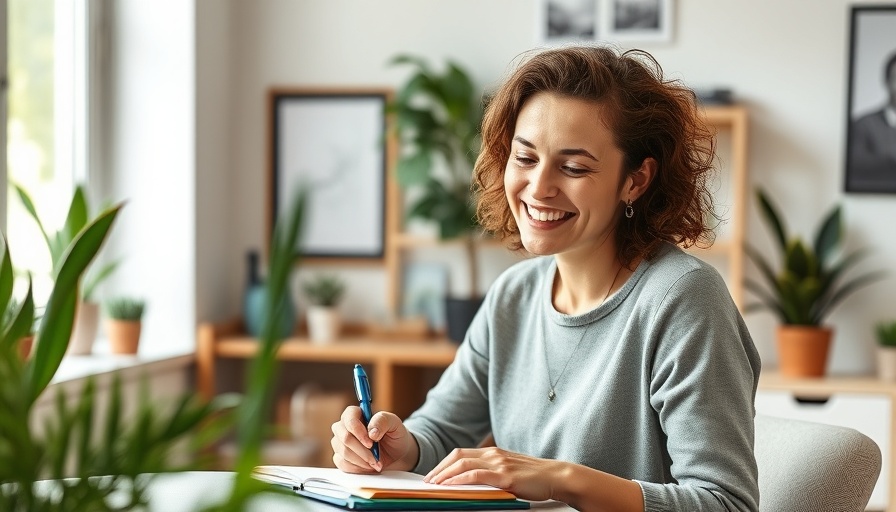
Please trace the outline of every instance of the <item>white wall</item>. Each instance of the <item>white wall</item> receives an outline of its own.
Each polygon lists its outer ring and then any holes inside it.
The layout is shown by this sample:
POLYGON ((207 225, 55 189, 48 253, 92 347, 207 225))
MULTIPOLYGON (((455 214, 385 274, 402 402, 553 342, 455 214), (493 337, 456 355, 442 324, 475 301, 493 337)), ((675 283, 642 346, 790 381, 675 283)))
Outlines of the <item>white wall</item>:
MULTIPOLYGON (((215 3, 215 8, 230 18, 230 38, 220 46, 230 61, 214 64, 218 77, 222 67, 229 66, 229 97, 199 78, 199 94, 217 94, 218 106, 200 102, 199 127, 207 126, 204 115, 231 122, 230 142, 220 149, 231 162, 229 187, 211 188, 214 194, 230 192, 226 217, 199 228, 220 230, 208 244, 200 237, 199 254, 218 254, 227 264, 215 263, 227 285, 215 281, 215 307, 203 308, 203 317, 220 317, 238 313, 244 276, 243 255, 247 249, 265 245, 266 183, 266 89, 273 85, 398 86, 407 70, 384 66, 396 53, 411 52, 433 59, 452 57, 466 65, 482 88, 497 82, 517 54, 537 45, 534 0, 379 0, 373 3, 356 0, 231 0, 227 6, 215 3), (219 243, 225 228, 227 245, 219 243)), ((849 0, 689 0, 677 2, 674 42, 667 45, 644 45, 663 65, 667 73, 694 86, 730 86, 751 111, 750 184, 764 186, 786 210, 791 228, 808 235, 834 202, 844 203, 849 246, 870 245, 875 249, 874 264, 896 273, 896 196, 843 195, 842 173, 848 43, 849 0)), ((859 372, 872 370, 873 324, 884 319, 896 319, 896 293, 890 280, 860 292, 830 318, 837 330, 831 372, 859 372)), ((385 281, 379 271, 352 271, 352 296, 346 305, 350 315, 365 316, 364 310, 380 310, 385 281)), ((747 319, 767 367, 775 366, 773 340, 774 320, 760 313, 747 319)), ((771 251, 770 239, 750 203, 748 237, 750 242, 771 251)), ((199 204, 204 200, 210 170, 200 170, 199 204)), ((200 220, 222 209, 214 204, 198 212, 200 220)), ((211 297, 208 280, 202 280, 197 294, 211 297)))
POLYGON ((110 9, 109 85, 104 98, 109 116, 105 130, 103 197, 127 202, 119 217, 104 251, 108 258, 123 258, 121 265, 103 288, 104 295, 126 294, 146 297, 147 303, 140 351, 145 353, 188 352, 194 346, 196 321, 194 296, 196 240, 195 169, 195 12, 192 5, 181 0, 146 2, 142 0, 118 0, 107 4, 110 9))

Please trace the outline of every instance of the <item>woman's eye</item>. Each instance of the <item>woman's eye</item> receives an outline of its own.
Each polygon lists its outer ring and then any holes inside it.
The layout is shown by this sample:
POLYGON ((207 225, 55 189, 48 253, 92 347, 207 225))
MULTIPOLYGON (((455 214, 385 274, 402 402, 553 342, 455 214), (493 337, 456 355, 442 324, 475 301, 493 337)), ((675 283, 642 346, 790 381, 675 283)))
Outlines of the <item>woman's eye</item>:
POLYGON ((589 169, 577 167, 566 165, 561 166, 561 170, 569 174, 576 176, 587 174, 589 171, 589 169))
POLYGON ((531 158, 524 156, 516 156, 515 159, 516 163, 520 165, 527 166, 535 164, 535 160, 531 158))

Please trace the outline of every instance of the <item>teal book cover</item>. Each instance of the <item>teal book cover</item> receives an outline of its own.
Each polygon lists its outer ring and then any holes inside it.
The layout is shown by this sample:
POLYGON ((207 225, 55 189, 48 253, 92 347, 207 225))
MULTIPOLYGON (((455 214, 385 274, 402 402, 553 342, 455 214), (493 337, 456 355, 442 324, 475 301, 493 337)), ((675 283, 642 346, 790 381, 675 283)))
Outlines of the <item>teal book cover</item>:
POLYGON ((402 510, 507 510, 530 509, 529 502, 516 499, 506 500, 475 500, 453 499, 448 500, 436 499, 369 499, 348 495, 339 497, 326 495, 300 489, 295 489, 296 494, 312 499, 341 507, 350 510, 379 511, 402 510))

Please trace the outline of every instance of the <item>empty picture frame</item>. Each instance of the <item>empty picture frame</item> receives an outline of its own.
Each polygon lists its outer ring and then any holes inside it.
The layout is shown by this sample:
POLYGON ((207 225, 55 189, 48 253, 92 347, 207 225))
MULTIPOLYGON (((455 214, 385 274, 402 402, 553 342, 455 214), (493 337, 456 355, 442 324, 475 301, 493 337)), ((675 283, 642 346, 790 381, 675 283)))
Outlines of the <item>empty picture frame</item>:
POLYGON ((392 92, 383 89, 339 90, 315 89, 273 89, 269 91, 270 169, 270 233, 287 200, 298 186, 307 190, 306 212, 303 236, 297 251, 306 259, 382 261, 385 252, 388 152, 385 109, 392 92))
POLYGON ((877 193, 896 193, 896 6, 854 6, 851 10, 851 28, 846 141, 844 182, 846 192, 877 193))

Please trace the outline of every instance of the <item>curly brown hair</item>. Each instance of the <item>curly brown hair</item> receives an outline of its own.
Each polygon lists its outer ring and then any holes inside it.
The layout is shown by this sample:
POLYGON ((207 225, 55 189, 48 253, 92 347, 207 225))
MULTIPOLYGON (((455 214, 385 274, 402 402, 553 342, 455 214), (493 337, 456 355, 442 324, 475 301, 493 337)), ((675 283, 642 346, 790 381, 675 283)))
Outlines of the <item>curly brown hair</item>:
POLYGON ((707 219, 720 219, 714 212, 712 196, 707 187, 715 162, 715 136, 699 113, 694 92, 676 80, 665 80, 659 63, 649 54, 639 50, 622 51, 611 47, 589 46, 571 46, 544 50, 526 56, 487 103, 482 125, 482 148, 474 168, 473 188, 477 198, 477 216, 481 225, 516 251, 522 248, 519 231, 505 196, 503 177, 519 112, 528 99, 539 92, 548 92, 598 103, 602 106, 616 145, 624 154, 621 186, 627 176, 637 170, 648 156, 657 161, 657 170, 647 190, 634 204, 636 215, 630 219, 621 216, 615 233, 619 260, 627 267, 638 258, 651 258, 664 241, 687 247, 711 245, 715 237, 707 219))

